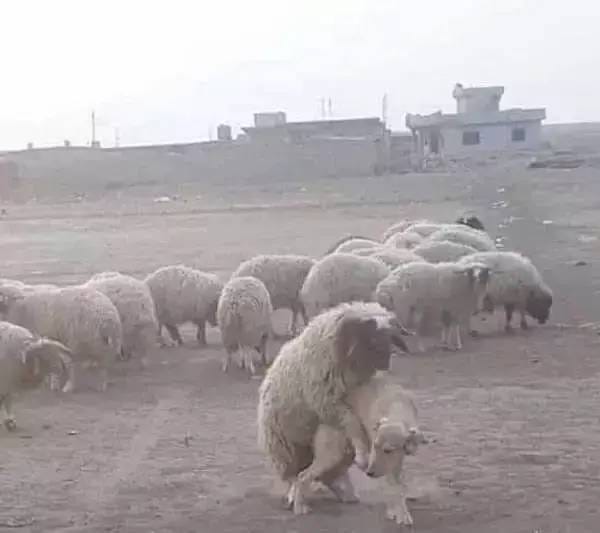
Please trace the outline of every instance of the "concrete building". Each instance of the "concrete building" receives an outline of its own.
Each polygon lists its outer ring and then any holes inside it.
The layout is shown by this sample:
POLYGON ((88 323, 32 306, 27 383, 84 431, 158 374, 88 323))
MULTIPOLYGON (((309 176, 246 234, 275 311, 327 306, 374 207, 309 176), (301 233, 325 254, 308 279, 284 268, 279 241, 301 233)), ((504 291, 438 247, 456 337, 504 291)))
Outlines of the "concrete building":
POLYGON ((412 133, 417 157, 424 158, 431 154, 448 155, 457 155, 489 151, 505 151, 538 148, 541 142, 541 123, 546 117, 545 108, 526 109, 518 108, 500 110, 500 101, 504 93, 504 87, 500 86, 466 88, 456 83, 452 94, 456 101, 456 113, 449 114, 439 111, 429 115, 406 114, 406 125, 412 133))

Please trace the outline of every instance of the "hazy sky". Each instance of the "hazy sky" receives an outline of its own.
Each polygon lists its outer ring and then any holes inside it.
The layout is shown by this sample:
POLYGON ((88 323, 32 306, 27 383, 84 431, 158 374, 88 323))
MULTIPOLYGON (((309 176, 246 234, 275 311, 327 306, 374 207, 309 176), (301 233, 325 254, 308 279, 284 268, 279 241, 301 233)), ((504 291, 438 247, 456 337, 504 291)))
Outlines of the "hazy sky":
POLYGON ((17 0, 3 2, 0 46, 4 71, 0 85, 0 149, 24 147, 29 140, 38 146, 50 146, 69 138, 74 144, 90 143, 90 110, 96 109, 98 136, 104 146, 114 145, 115 128, 119 129, 122 144, 205 140, 221 121, 235 127, 252 124, 252 112, 284 110, 290 120, 308 120, 320 117, 320 97, 331 97, 334 117, 380 116, 382 94, 388 92, 388 119, 394 129, 403 129, 405 112, 454 111, 451 89, 457 80, 466 85, 505 84, 504 107, 547 107, 548 122, 600 120, 600 3, 595 0, 429 0, 424 2, 399 0, 198 0, 194 1, 80 0, 17 0))

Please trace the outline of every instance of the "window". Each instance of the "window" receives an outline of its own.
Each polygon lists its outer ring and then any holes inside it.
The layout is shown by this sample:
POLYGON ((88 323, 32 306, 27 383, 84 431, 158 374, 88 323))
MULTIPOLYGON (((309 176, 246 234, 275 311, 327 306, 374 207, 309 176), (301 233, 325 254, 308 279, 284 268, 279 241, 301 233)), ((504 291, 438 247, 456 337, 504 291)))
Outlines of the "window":
POLYGON ((476 145, 480 144, 480 135, 479 131, 464 131, 462 135, 462 144, 465 145, 476 145))
POLYGON ((513 128, 512 131, 512 141, 515 142, 520 142, 525 141, 526 137, 526 132, 524 128, 513 128))

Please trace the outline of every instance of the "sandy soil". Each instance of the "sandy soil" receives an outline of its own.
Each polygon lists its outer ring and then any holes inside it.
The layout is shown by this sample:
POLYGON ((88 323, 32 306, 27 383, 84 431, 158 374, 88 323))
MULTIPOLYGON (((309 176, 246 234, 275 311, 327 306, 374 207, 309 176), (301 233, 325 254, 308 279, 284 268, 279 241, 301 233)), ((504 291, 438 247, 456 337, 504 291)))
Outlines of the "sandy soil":
MULTIPOLYGON (((392 371, 398 382, 416 391, 422 424, 431 442, 406 464, 416 532, 598 532, 600 489, 600 338, 593 327, 577 327, 600 320, 598 253, 600 185, 591 171, 517 171, 498 168, 495 172, 314 182, 307 191, 298 183, 253 193, 247 203, 262 203, 262 208, 225 207, 234 203, 208 195, 162 206, 125 197, 115 204, 10 207, 1 225, 2 276, 67 284, 85 279, 93 272, 110 268, 141 275, 163 264, 182 262, 226 276, 242 260, 258 252, 297 252, 318 255, 347 232, 378 236, 391 221, 406 215, 449 219, 466 209, 476 211, 506 247, 530 253, 557 293, 551 324, 508 336, 501 332, 500 316, 482 323, 482 338, 469 340, 465 352, 453 354, 434 351, 395 358, 392 371)), ((209 331, 210 347, 201 351, 194 346, 192 330, 185 330, 187 347, 153 351, 148 368, 141 372, 133 363, 116 365, 107 394, 86 390, 70 395, 56 395, 41 389, 18 399, 16 410, 19 429, 14 435, 0 429, 0 531, 133 532, 373 532, 398 530, 384 515, 385 486, 353 472, 362 502, 343 506, 326 497, 315 501, 314 514, 298 518, 282 508, 279 489, 256 444, 255 417, 257 382, 237 372, 225 376, 220 370, 221 347, 218 331, 209 331)))

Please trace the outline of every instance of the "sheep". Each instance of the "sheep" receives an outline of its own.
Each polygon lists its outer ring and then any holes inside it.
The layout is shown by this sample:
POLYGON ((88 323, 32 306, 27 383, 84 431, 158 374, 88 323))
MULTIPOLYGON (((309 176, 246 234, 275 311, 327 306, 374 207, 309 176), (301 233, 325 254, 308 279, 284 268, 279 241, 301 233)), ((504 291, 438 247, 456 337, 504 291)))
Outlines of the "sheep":
POLYGON ((372 246, 382 244, 377 241, 371 239, 359 238, 353 238, 345 241, 336 248, 332 253, 348 253, 355 249, 359 248, 363 248, 366 246, 372 246))
MULTIPOLYGON (((359 419, 367 434, 370 445, 369 458, 365 473, 372 478, 386 477, 389 484, 398 489, 399 497, 388 503, 387 517, 399 524, 412 525, 413 520, 406 503, 406 490, 402 477, 402 469, 405 456, 416 454, 419 445, 426 442, 417 422, 417 410, 413 396, 408 391, 396 385, 392 389, 385 376, 377 374, 367 383, 351 391, 348 396, 347 402, 353 412, 359 419)), ((313 445, 314 461, 310 468, 315 472, 330 471, 338 475, 332 480, 329 479, 327 485, 341 502, 354 502, 358 501, 347 470, 349 442, 344 433, 330 426, 320 425, 315 435, 313 445)))
POLYGON ((419 244, 420 244, 423 239, 422 236, 415 232, 406 231, 393 234, 384 241, 384 244, 387 246, 398 248, 412 249, 419 244))
POLYGON ((0 405, 3 409, 5 414, 3 422, 5 427, 10 431, 14 431, 16 427, 16 421, 12 411, 12 398, 13 394, 22 390, 38 386, 45 378, 52 375, 69 376, 73 373, 72 366, 71 351, 61 343, 47 338, 38 338, 25 328, 8 322, 0 321, 0 405))
MULTIPOLYGON (((99 365, 101 373, 99 391, 106 391, 108 383, 108 369, 122 351, 122 329, 118 311, 107 296, 90 287, 73 286, 57 289, 37 290, 26 294, 22 297, 11 302, 7 312, 7 321, 25 327, 37 335, 50 338, 60 342, 70 349, 75 361, 95 362, 99 365)), ((63 387, 63 392, 72 392, 75 388, 75 376, 73 372, 63 387)))
POLYGON ((297 515, 308 511, 304 503, 304 492, 313 480, 327 479, 327 473, 316 473, 311 467, 313 460, 313 440, 320 423, 342 431, 353 447, 349 454, 362 469, 366 469, 369 444, 359 419, 346 402, 347 396, 357 387, 369 381, 378 370, 389 370, 391 345, 394 344, 406 351, 407 347, 402 337, 406 332, 392 314, 376 303, 353 302, 339 305, 314 317, 299 336, 284 344, 268 370, 260 386, 257 413, 259 447, 265 452, 278 476, 290 486, 288 500, 297 515))
MULTIPOLYGON (((340 246, 349 241, 358 240, 367 241, 370 243, 374 241, 371 238, 363 236, 357 235, 348 235, 336 241, 332 246, 331 245, 324 255, 328 255, 335 252, 340 246)), ((376 243, 379 244, 381 243, 376 243)))
MULTIPOLYGON (((439 263, 435 264, 415 262, 400 266, 378 285, 376 292, 377 301, 385 308, 396 313, 399 319, 411 327, 415 311, 421 313, 421 330, 424 326, 423 319, 429 314, 439 317, 442 322, 442 348, 451 349, 450 338, 453 329, 455 333, 455 350, 462 349, 460 328, 476 310, 480 310, 490 276, 490 269, 483 264, 474 262, 467 265, 459 265, 455 263, 439 263)), ((418 339, 418 351, 424 351, 419 334, 418 339)))
POLYGON ((492 274, 483 303, 483 309, 492 314, 496 306, 504 306, 506 319, 505 331, 512 331, 512 317, 514 310, 518 311, 521 317, 520 324, 521 329, 528 329, 526 313, 537 320, 539 324, 544 324, 548 320, 553 300, 553 293, 542 277, 538 270, 528 258, 516 252, 494 251, 496 252, 480 252, 465 256, 458 262, 462 264, 481 263, 486 265, 492 274))
POLYGON ((481 221, 477 216, 471 215, 473 216, 462 216, 458 218, 455 222, 457 224, 462 224, 477 230, 485 231, 485 227, 481 221))
MULTIPOLYGON (((423 237, 427 237, 433 233, 449 225, 445 223, 434 222, 430 221, 421 221, 415 223, 408 226, 404 231, 418 234, 423 237)), ((458 224, 453 225, 458 227, 458 224)))
POLYGON ((470 229, 468 226, 460 225, 460 227, 455 227, 448 225, 429 235, 428 239, 431 241, 450 241, 469 246, 478 251, 492 251, 497 249, 494 241, 484 232, 478 230, 470 229))
POLYGON ((429 223, 430 221, 426 219, 404 219, 388 227, 384 232, 382 236, 382 242, 385 242, 388 238, 397 233, 405 232, 409 227, 418 224, 425 223, 429 223))
POLYGON ((107 296, 115 306, 119 314, 123 330, 122 359, 129 359, 135 354, 139 356, 140 362, 144 364, 146 354, 154 338, 158 326, 155 313, 155 307, 149 287, 146 283, 133 277, 116 272, 105 272, 93 276, 84 286, 90 287, 99 291, 107 296))
POLYGON ((292 336, 297 333, 297 327, 298 315, 302 315, 305 324, 309 321, 304 307, 300 299, 299 294, 305 279, 315 262, 311 257, 298 255, 259 255, 240 264, 231 277, 252 276, 263 282, 269 293, 273 309, 289 308, 292 312, 289 330, 292 336))
POLYGON ((376 259, 345 253, 334 253, 316 262, 309 273, 300 292, 300 297, 309 317, 312 317, 324 310, 343 302, 360 301, 372 301, 374 291, 378 283, 389 274, 390 270, 384 263, 376 259))
POLYGON ((388 266, 392 270, 403 264, 410 263, 408 262, 423 261, 422 257, 412 252, 412 250, 398 249, 379 249, 372 253, 369 257, 379 260, 388 266))
POLYGON ((146 277, 145 282, 149 287, 155 306, 156 317, 158 322, 158 334, 159 342, 163 345, 162 327, 165 327, 173 341, 182 346, 183 342, 177 326, 190 321, 197 326, 197 333, 196 337, 199 345, 203 347, 207 345, 206 336, 206 324, 207 320, 212 326, 217 326, 216 313, 218 301, 223 288, 223 284, 216 275, 199 271, 183 265, 173 265, 160 268, 146 277))
POLYGON ((260 354, 263 365, 267 367, 267 343, 269 334, 271 330, 271 317, 273 310, 269 293, 262 281, 250 276, 243 276, 230 279, 223 288, 217 307, 217 321, 221 331, 223 344, 226 352, 222 367, 223 371, 227 372, 233 355, 238 352, 241 365, 250 371, 251 375, 255 375, 254 356, 255 351, 260 354))
POLYGON ((454 262, 462 257, 476 252, 477 250, 473 247, 449 241, 434 241, 428 240, 415 247, 412 251, 430 263, 449 262, 454 262))

